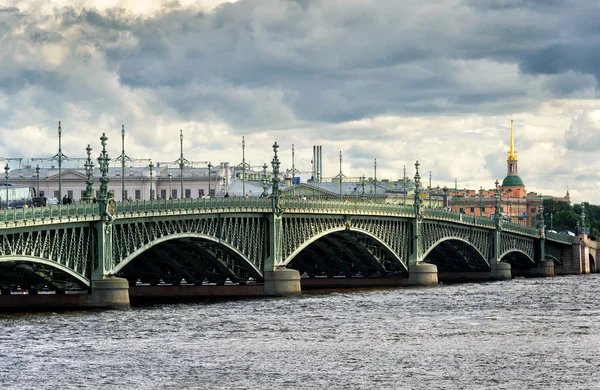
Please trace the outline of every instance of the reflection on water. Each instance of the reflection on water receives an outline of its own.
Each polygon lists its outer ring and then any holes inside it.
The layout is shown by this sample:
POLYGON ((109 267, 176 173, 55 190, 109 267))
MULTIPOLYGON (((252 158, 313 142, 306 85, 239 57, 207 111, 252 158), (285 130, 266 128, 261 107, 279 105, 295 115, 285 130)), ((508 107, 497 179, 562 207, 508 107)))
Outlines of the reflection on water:
POLYGON ((92 388, 127 389, 192 389, 196 388, 273 389, 371 389, 375 388, 446 389, 597 389, 598 358, 600 335, 598 331, 600 278, 596 275, 516 280, 504 282, 448 285, 429 288, 335 291, 324 294, 310 293, 297 298, 257 299, 137 307, 127 311, 97 311, 0 315, 0 384, 3 389, 66 389, 92 388))

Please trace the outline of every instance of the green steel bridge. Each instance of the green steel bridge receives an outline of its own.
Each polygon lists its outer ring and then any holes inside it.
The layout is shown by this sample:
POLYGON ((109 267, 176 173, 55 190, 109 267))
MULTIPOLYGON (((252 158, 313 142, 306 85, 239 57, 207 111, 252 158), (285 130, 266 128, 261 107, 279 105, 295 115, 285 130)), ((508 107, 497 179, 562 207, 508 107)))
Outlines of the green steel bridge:
MULTIPOLYGON (((372 278, 409 278, 425 265, 428 273, 442 274, 480 274, 500 278, 517 274, 528 274, 535 269, 552 269, 545 274, 554 274, 554 266, 560 266, 573 245, 571 237, 546 232, 542 225, 536 229, 502 221, 500 217, 500 196, 496 196, 496 219, 482 218, 425 207, 420 197, 418 163, 416 167, 414 205, 409 206, 358 201, 352 202, 284 199, 277 179, 273 179, 270 198, 230 198, 162 200, 117 203, 109 194, 107 176, 108 158, 104 147, 99 163, 102 172, 99 202, 0 211, 0 289, 3 294, 16 289, 65 291, 82 290, 94 293, 94 283, 116 277, 132 286, 142 284, 244 285, 265 283, 278 270, 296 270, 307 279, 372 278)), ((278 177, 279 162, 275 143, 273 165, 274 178, 278 177)), ((92 193, 91 180, 88 180, 88 194, 92 193)))
POLYGON ((45 285, 58 290, 89 289, 93 278, 108 275, 120 276, 134 283, 211 283, 262 281, 264 271, 280 267, 294 268, 311 277, 383 277, 408 275, 410 265, 422 262, 435 264, 440 272, 490 272, 493 263, 504 262, 511 264, 513 270, 535 268, 538 262, 550 260, 561 265, 563 249, 571 247, 571 237, 545 232, 545 240, 540 230, 491 219, 426 208, 416 217, 414 208, 409 206, 358 202, 285 200, 283 206, 280 247, 273 249, 273 201, 265 198, 216 198, 114 203, 115 209, 110 219, 103 218, 100 204, 81 204, 0 211, 0 287, 5 290, 20 288, 42 289, 45 285), (279 249, 281 253, 275 261, 272 251, 279 249))

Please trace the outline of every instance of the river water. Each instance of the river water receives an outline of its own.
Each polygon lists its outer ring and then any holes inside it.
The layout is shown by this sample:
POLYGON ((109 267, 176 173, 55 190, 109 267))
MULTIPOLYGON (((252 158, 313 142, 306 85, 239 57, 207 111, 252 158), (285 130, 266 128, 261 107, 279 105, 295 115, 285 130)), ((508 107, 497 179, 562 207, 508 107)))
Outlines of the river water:
POLYGON ((146 306, 123 311, 89 311, 25 314, 0 314, 0 389, 380 389, 600 389, 600 274, 473 284, 441 285, 437 287, 342 291, 306 294, 297 298, 258 299, 146 306))

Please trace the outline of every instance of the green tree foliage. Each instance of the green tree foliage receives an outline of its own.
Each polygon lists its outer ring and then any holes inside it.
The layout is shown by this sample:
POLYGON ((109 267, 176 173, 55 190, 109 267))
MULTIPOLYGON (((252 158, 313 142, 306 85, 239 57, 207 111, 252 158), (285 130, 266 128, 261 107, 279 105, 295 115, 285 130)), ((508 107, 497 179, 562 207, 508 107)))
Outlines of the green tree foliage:
POLYGON ((577 223, 580 219, 582 210, 585 210, 585 223, 586 227, 590 227, 590 238, 593 240, 600 239, 600 206, 589 204, 587 201, 580 204, 570 205, 564 202, 558 202, 553 199, 546 199, 544 202, 544 217, 547 228, 550 228, 550 215, 552 215, 552 229, 557 231, 564 230, 575 231, 577 223))

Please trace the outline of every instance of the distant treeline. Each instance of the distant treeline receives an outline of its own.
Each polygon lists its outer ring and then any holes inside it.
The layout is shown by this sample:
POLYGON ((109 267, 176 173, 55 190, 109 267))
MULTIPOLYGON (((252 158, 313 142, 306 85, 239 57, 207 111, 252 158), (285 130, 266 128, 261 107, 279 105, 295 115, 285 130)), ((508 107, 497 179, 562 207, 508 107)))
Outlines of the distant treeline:
POLYGON ((585 206, 585 225, 590 228, 590 238, 594 240, 600 237, 600 205, 592 205, 587 202, 579 204, 569 205, 564 202, 558 202, 552 199, 544 200, 544 221, 547 228, 557 231, 564 230, 575 231, 577 223, 580 219, 582 209, 582 205, 585 206))

